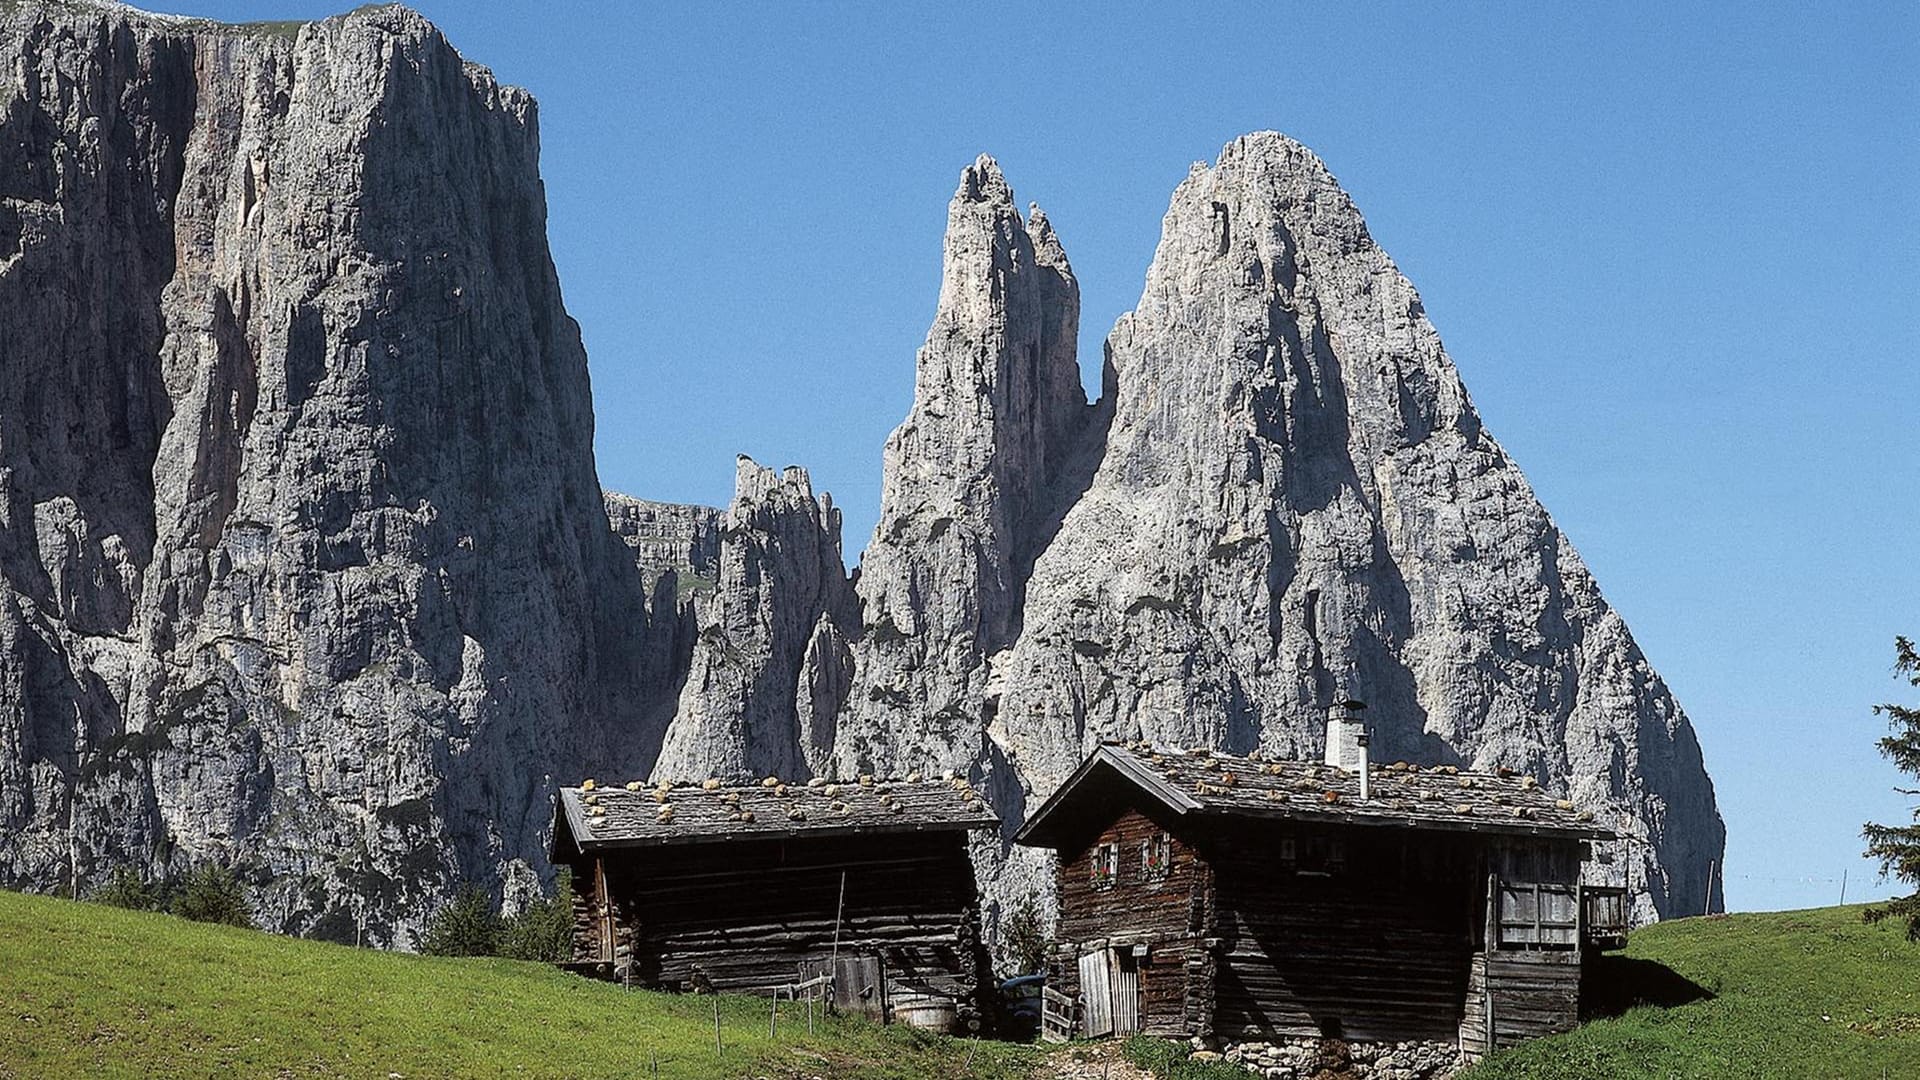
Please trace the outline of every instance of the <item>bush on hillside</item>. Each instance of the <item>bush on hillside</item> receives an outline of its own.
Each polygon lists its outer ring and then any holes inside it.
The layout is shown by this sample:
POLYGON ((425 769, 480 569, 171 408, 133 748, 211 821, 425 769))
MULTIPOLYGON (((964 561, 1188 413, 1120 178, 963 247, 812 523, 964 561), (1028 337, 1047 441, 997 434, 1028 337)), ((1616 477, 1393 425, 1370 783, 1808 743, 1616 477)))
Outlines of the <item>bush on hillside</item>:
POLYGON ((90 901, 131 910, 150 911, 162 910, 166 903, 164 886, 148 882, 136 871, 126 866, 115 870, 107 882, 93 890, 87 897, 90 901))
POLYGON ((1035 894, 1028 892, 1005 920, 1001 940, 1004 963, 1011 965, 1012 970, 1007 973, 1009 977, 1044 972, 1051 943, 1035 894))
POLYGON ((437 956, 492 956, 498 954, 503 932, 503 921, 495 912, 489 892, 470 883, 461 887, 450 902, 440 909, 429 923, 421 944, 421 952, 437 956))
POLYGON ((563 870, 556 879, 556 890, 554 896, 538 898, 504 921, 499 940, 498 955, 513 959, 557 963, 572 959, 573 905, 570 874, 563 870))
POLYGON ((205 863, 191 870, 175 887, 168 909, 174 915, 194 921, 254 928, 254 923, 246 900, 244 886, 231 869, 212 863, 205 863))

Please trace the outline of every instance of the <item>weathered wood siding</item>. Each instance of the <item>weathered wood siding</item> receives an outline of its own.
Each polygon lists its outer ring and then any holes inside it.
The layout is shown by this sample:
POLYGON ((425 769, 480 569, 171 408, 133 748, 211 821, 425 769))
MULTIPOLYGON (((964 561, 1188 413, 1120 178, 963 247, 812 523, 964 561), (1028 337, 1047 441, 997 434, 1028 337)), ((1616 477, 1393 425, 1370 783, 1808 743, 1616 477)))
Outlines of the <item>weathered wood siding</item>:
POLYGON ((1581 967, 1579 956, 1571 951, 1527 950, 1500 950, 1474 954, 1465 1008, 1459 1034, 1461 1048, 1476 1052, 1486 1052, 1487 975, 1491 969, 1495 1037, 1498 1046, 1510 1046, 1524 1040, 1566 1031, 1577 1025, 1581 967))
POLYGON ((1215 873, 1212 990, 1215 1034, 1226 1039, 1333 1036, 1356 1040, 1454 1039, 1459 1031, 1481 901, 1474 884, 1483 872, 1478 843, 1461 838, 1372 828, 1278 825, 1240 827, 1197 842, 1215 873), (1291 867, 1281 854, 1289 843, 1296 854, 1291 867))
POLYGON ((614 975, 616 965, 624 966, 630 951, 631 933, 625 932, 614 911, 602 862, 593 857, 583 857, 570 864, 573 881, 572 898, 572 935, 575 966, 594 965, 604 977, 614 975))
MULTIPOLYGON (((1584 847, 1577 841, 1502 837, 1492 843, 1488 854, 1491 882, 1498 889, 1489 897, 1485 921, 1472 962, 1469 984, 1459 1037, 1464 1050, 1487 1052, 1487 1008, 1492 1007, 1495 1046, 1510 1046, 1524 1040, 1569 1030, 1577 1024, 1583 956, 1578 928, 1578 884, 1584 847), (1547 908, 1533 886, 1571 889, 1564 916, 1576 922, 1572 929, 1540 931, 1526 927, 1529 915, 1544 917, 1547 908)), ((1558 903, 1552 905, 1556 919, 1561 915, 1558 903)))
POLYGON ((756 990, 797 980, 805 966, 823 963, 834 951, 836 913, 845 874, 845 898, 838 948, 841 957, 878 956, 889 984, 923 984, 985 1005, 986 956, 978 931, 976 886, 961 832, 944 832, 914 835, 846 836, 619 849, 602 856, 618 937, 632 949, 631 977, 637 985, 674 989, 756 990))
POLYGON ((1188 970, 1202 934, 1197 887, 1205 872, 1193 849, 1165 826, 1136 808, 1126 807, 1112 824, 1077 853, 1059 860, 1057 883, 1061 917, 1056 936, 1060 952, 1049 982, 1069 995, 1080 991, 1076 959, 1089 950, 1145 944, 1149 953, 1139 965, 1140 1027, 1149 1033, 1175 1035, 1191 1030, 1188 970), (1093 871, 1096 854, 1107 844, 1118 845, 1117 873, 1109 887, 1096 888, 1093 871), (1149 872, 1142 857, 1143 847, 1164 836, 1169 856, 1164 874, 1149 872))
POLYGON ((1578 946, 1558 947, 1562 932, 1530 918, 1528 932, 1546 943, 1502 949, 1499 934, 1501 886, 1521 882, 1554 890, 1577 886, 1582 850, 1579 841, 1494 837, 1476 833, 1237 818, 1159 820, 1152 805, 1119 805, 1111 825, 1058 863, 1060 917, 1051 983, 1069 995, 1081 991, 1078 958, 1089 952, 1146 943, 1149 952, 1140 969, 1141 1019, 1149 1033, 1238 1040, 1334 1035, 1355 1041, 1458 1040, 1470 1050, 1484 1043, 1489 976, 1498 1044, 1566 1029, 1577 1018, 1580 960, 1578 946), (1170 861, 1165 878, 1146 874, 1141 847, 1164 832, 1169 835, 1170 861), (1119 855, 1110 886, 1095 879, 1105 845, 1116 845, 1119 855))

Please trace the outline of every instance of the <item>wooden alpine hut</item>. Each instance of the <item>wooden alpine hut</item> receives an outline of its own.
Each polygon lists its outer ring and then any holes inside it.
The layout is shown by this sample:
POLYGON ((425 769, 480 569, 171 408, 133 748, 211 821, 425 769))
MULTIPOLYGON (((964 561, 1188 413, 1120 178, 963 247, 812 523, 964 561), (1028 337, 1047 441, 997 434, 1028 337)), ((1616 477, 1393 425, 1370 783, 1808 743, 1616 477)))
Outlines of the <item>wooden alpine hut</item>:
POLYGON ((990 968, 980 936, 977 888, 968 849, 972 830, 997 828, 997 818, 964 779, 924 779, 917 774, 905 780, 706 782, 604 786, 591 780, 559 791, 549 857, 571 869, 574 890, 574 971, 659 989, 767 993, 830 974, 833 998, 843 1008, 886 1020, 897 1010, 946 1009, 964 1030, 988 1016, 990 968))
POLYGON ((1572 1027, 1577 1020, 1583 956, 1624 940, 1624 892, 1580 883, 1591 843, 1613 835, 1529 776, 1367 762, 1364 731, 1351 713, 1341 710, 1329 724, 1328 764, 1136 745, 1101 745, 1030 818, 1015 841, 1056 851, 1059 923, 1051 985, 1079 1002, 1078 1035, 1139 1031, 1229 1044, 1414 1043, 1465 1055, 1572 1027))

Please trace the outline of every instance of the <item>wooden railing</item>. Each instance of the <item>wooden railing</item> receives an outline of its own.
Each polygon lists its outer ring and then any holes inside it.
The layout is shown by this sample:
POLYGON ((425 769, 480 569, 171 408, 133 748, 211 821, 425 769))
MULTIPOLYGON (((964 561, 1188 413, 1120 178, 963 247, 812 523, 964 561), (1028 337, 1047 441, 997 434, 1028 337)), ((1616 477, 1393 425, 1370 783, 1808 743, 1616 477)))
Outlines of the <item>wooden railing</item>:
POLYGON ((1074 998, 1048 985, 1042 989, 1041 1038, 1049 1042, 1069 1042, 1077 1033, 1077 1006, 1074 998))

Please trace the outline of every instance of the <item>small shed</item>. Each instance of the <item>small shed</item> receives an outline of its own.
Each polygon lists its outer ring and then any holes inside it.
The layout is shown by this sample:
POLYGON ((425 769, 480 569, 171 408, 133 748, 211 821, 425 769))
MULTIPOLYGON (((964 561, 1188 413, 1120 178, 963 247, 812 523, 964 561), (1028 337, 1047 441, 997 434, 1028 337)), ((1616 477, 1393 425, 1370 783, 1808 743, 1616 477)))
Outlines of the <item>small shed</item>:
POLYGON ((963 780, 915 777, 904 780, 702 783, 600 785, 591 780, 559 791, 549 857, 573 872, 575 924, 573 970, 638 986, 660 989, 767 993, 830 973, 839 1005, 883 1020, 916 1003, 951 1001, 961 1020, 985 1018, 990 970, 980 935, 977 888, 969 850, 969 832, 999 825, 979 794, 963 780))
POLYGON ((1587 815, 1522 775, 1365 763, 1364 741, 1330 730, 1330 755, 1359 754, 1342 765, 1104 744, 1033 814, 1015 840, 1056 851, 1059 911, 1054 984, 1080 1001, 1079 1035, 1138 1031, 1224 1043, 1282 1044, 1334 1038, 1353 1043, 1421 1043, 1470 1054, 1574 1026, 1584 957, 1598 939, 1622 937, 1625 927, 1589 928, 1582 915, 1590 909, 1620 912, 1619 891, 1581 885, 1590 842, 1611 836, 1587 815))

